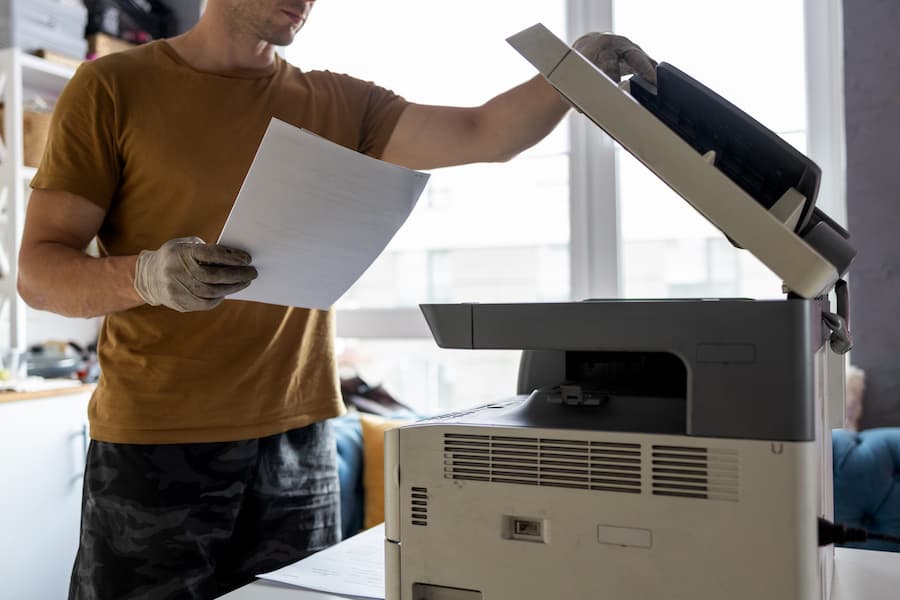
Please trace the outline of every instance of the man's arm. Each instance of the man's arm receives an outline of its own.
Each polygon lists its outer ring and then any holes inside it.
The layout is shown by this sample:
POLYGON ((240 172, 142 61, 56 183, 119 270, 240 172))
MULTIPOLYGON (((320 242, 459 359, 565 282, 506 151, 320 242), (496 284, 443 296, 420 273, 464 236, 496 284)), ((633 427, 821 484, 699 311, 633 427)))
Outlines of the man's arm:
POLYGON ((382 155, 382 160, 414 169, 427 169, 479 162, 499 162, 508 160, 538 142, 551 132, 569 110, 569 104, 541 75, 496 97, 480 107, 464 108, 411 104, 404 110, 382 155))
POLYGON ((73 317, 94 317, 139 306, 145 302, 134 288, 136 256, 97 258, 86 255, 85 249, 98 231, 105 216, 105 211, 83 197, 66 192, 35 189, 30 194, 23 238, 19 254, 19 274, 17 283, 19 294, 30 307, 73 317))
MULTIPOLYGON (((460 108, 411 104, 404 110, 381 157, 385 161, 416 169, 427 169, 479 162, 495 162, 506 161, 535 144, 549 134, 568 111, 569 104, 542 76, 538 76, 494 98, 480 107, 460 108)), ((635 72, 654 84, 656 63, 637 46, 625 37, 606 33, 588 33, 576 40, 573 47, 616 82, 624 75, 635 72)))
POLYGON ((257 275, 256 269, 250 266, 251 258, 246 252, 213 244, 207 244, 198 238, 178 238, 167 241, 157 250, 144 250, 139 255, 98 258, 89 256, 83 251, 98 231, 105 217, 105 211, 81 196, 61 191, 33 190, 29 202, 19 260, 18 292, 31 307, 73 317, 93 317, 134 308, 143 304, 160 305, 182 312, 213 309, 227 296, 247 287, 257 275))

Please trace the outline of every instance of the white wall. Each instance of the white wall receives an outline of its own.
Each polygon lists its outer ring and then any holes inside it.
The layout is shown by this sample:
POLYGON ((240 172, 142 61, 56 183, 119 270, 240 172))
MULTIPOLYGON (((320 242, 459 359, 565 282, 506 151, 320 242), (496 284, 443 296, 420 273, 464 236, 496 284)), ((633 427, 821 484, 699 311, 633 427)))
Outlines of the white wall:
POLYGON ((26 340, 29 347, 49 340, 62 341, 74 341, 83 347, 90 343, 95 342, 102 319, 98 318, 86 319, 77 319, 64 317, 56 314, 43 311, 38 311, 29 309, 26 316, 27 323, 26 328, 26 340))

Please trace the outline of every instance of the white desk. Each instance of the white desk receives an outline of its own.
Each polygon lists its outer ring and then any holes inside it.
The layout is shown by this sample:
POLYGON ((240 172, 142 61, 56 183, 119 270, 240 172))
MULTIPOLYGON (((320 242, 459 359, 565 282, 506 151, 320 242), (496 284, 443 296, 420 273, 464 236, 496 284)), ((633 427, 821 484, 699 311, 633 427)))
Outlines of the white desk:
POLYGON ((835 559, 835 574, 833 580, 833 600, 883 600, 896 599, 900 593, 900 553, 882 552, 837 548, 835 559))
MULTIPOLYGON (((838 548, 836 552, 836 562, 832 600, 895 600, 900 594, 900 553, 879 552, 838 548)), ((345 600, 345 597, 304 590, 263 581, 257 581, 222 597, 222 600, 345 600)))
POLYGON ((348 600, 345 597, 300 589, 266 581, 260 580, 220 597, 220 600, 348 600))

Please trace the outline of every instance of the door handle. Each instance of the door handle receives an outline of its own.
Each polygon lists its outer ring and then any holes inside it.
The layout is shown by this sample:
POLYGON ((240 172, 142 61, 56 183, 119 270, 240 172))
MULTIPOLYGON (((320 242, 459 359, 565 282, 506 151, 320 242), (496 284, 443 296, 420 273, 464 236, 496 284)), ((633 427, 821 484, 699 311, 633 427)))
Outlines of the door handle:
POLYGON ((75 472, 72 479, 73 483, 81 481, 85 475, 89 444, 90 441, 88 424, 84 423, 79 432, 73 435, 80 437, 81 441, 82 458, 80 462, 77 463, 81 468, 75 472))

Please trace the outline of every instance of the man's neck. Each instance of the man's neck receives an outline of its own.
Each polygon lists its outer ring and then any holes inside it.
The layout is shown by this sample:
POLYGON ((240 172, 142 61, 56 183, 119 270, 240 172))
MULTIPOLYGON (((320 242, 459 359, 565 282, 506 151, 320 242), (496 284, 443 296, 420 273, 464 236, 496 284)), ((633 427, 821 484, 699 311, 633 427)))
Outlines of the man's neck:
POLYGON ((226 20, 207 11, 196 25, 190 31, 167 40, 181 58, 198 70, 213 72, 226 72, 238 70, 264 70, 270 67, 275 60, 275 46, 260 39, 248 32, 235 30, 229 26, 226 20))

